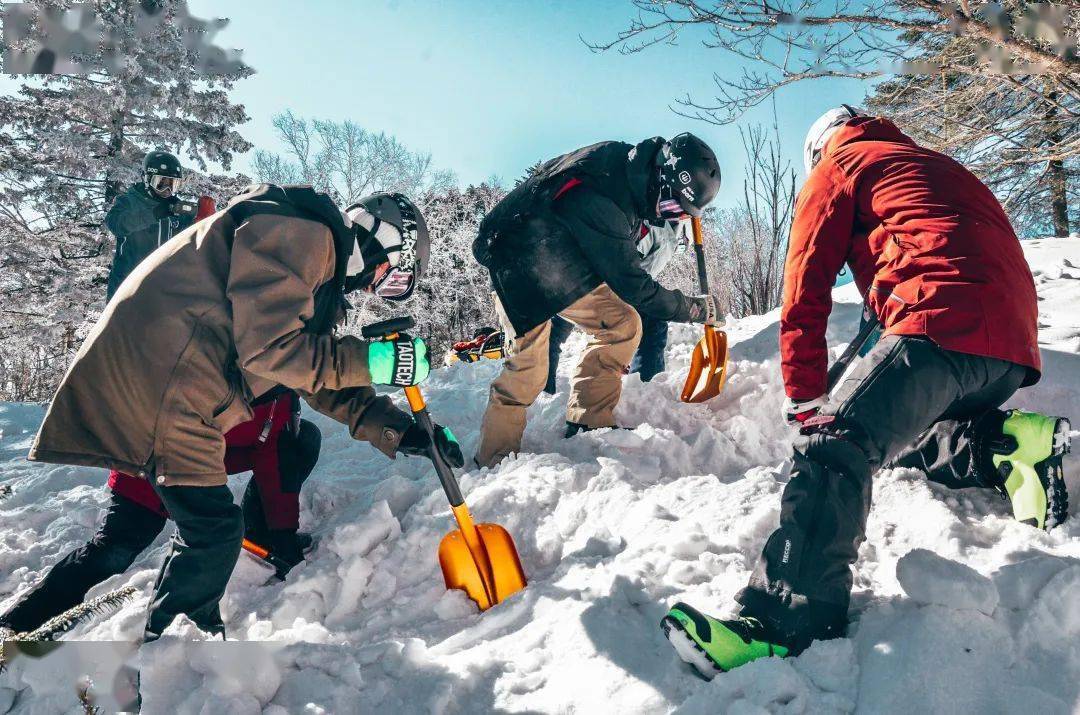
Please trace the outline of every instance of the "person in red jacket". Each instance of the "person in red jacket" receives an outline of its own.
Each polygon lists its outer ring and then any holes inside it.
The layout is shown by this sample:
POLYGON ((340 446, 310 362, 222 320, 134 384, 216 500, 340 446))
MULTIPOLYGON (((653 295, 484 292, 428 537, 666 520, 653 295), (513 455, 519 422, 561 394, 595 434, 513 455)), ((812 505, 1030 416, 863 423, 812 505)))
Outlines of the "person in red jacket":
POLYGON ((680 656, 707 677, 763 656, 797 654, 815 640, 844 634, 855 563, 871 503, 872 475, 885 465, 919 468, 934 480, 952 487, 995 488, 1010 499, 1015 519, 1048 530, 1067 517, 1067 500, 1060 462, 1069 445, 1067 419, 999 408, 1019 387, 1035 383, 1040 376, 1035 285, 1018 240, 1000 204, 987 187, 955 160, 918 145, 889 121, 844 106, 827 112, 809 131, 805 152, 808 179, 797 200, 787 259, 780 331, 781 366, 786 392, 785 419, 800 430, 794 444, 793 473, 783 492, 779 528, 769 537, 747 587, 736 596, 742 607, 738 618, 719 621, 679 602, 660 624, 680 656), (825 338, 833 285, 845 262, 884 331, 881 339, 829 396, 826 381, 828 353, 825 338))
MULTIPOLYGON (((287 391, 253 408, 253 419, 230 430, 225 436, 226 445, 225 464, 227 473, 254 472, 243 498, 246 537, 269 550, 279 561, 291 566, 303 560, 303 551, 311 544, 310 536, 299 532, 299 490, 317 462, 322 438, 315 424, 299 418, 299 399, 295 392, 287 391)), ((112 493, 104 521, 92 539, 60 560, 43 578, 0 617, 0 627, 19 633, 28 632, 81 602, 91 587, 127 569, 139 554, 152 544, 164 528, 170 515, 147 480, 113 470, 107 480, 112 493)))

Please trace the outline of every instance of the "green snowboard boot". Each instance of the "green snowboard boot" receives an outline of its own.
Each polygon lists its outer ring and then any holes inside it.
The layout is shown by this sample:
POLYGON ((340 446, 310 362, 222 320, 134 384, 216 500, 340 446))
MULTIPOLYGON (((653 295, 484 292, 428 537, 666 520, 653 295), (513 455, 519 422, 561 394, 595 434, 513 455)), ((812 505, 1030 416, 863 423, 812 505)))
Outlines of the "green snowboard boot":
POLYGON ((675 604, 661 622, 661 629, 682 660, 691 665, 703 678, 710 680, 718 674, 763 657, 788 655, 789 649, 781 645, 769 642, 760 622, 752 618, 740 618, 722 621, 710 617, 679 601, 675 604))
POLYGON ((1002 437, 991 446, 993 464, 1003 482, 999 487, 1009 499, 1016 519, 1023 523, 1048 530, 1064 522, 1068 515, 1068 496, 1063 476, 1062 457, 1071 450, 1070 425, 1068 419, 1011 409, 1001 428, 1002 437))

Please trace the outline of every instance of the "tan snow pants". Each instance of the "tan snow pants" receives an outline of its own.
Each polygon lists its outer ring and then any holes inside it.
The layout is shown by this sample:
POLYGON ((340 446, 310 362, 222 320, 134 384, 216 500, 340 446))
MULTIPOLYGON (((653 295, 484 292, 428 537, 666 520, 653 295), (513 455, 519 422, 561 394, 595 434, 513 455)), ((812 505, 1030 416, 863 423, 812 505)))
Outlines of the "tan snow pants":
MULTIPOLYGON (((605 283, 560 312, 561 316, 589 334, 590 339, 572 379, 566 420, 592 427, 607 427, 615 425, 613 412, 621 397, 622 380, 641 339, 641 321, 636 311, 616 295, 605 283)), ((551 323, 547 321, 515 339, 501 373, 491 385, 488 404, 481 428, 481 440, 475 460, 482 466, 494 466, 510 453, 518 451, 526 423, 526 411, 546 385, 548 371, 548 352, 551 323)))

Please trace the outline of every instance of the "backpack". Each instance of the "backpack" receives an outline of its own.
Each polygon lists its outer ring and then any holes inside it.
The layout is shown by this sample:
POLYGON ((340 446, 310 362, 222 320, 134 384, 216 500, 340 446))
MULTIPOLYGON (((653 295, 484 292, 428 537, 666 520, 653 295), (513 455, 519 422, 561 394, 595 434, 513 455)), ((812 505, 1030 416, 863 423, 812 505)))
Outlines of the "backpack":
POLYGON ((354 245, 354 234, 346 225, 340 210, 329 196, 306 185, 285 185, 263 184, 250 186, 229 201, 226 210, 237 226, 250 217, 257 214, 292 216, 298 213, 302 217, 326 225, 332 232, 335 251, 335 273, 332 280, 318 289, 315 295, 315 313, 305 324, 304 331, 314 334, 330 333, 338 321, 341 311, 349 307, 344 295, 347 264, 354 245))
POLYGON ((587 146, 540 164, 487 214, 481 223, 472 247, 474 257, 481 265, 489 266, 491 262, 491 251, 500 234, 522 225, 531 217, 547 211, 553 202, 572 187, 582 183, 601 187, 618 172, 625 172, 627 155, 633 147, 621 142, 606 141, 587 146))

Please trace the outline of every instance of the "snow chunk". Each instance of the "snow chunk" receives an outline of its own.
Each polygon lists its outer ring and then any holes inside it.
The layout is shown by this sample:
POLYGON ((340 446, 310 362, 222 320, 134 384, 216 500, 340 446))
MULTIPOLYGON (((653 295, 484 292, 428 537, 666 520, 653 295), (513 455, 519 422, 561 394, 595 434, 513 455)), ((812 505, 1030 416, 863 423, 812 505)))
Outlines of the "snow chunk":
POLYGON ((470 600, 465 592, 455 589, 448 589, 436 603, 434 607, 435 614, 442 620, 451 620, 472 615, 478 612, 477 606, 470 600))
POLYGON ((896 572, 897 579, 907 595, 919 603, 940 605, 953 609, 964 609, 977 610, 990 616, 999 603, 999 594, 992 581, 966 565, 941 557, 926 549, 914 549, 897 561, 896 572))

